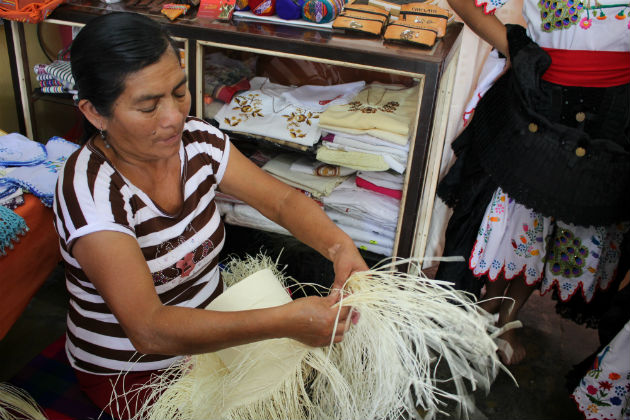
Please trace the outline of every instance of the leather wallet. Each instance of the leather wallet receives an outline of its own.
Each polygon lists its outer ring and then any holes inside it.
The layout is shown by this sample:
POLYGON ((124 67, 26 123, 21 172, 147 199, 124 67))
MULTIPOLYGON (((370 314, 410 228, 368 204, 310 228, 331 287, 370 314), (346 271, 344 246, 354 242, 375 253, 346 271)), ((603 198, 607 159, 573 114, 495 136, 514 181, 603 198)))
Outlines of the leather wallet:
POLYGON ((368 14, 369 18, 358 16, 352 16, 341 14, 333 21, 332 27, 336 30, 342 30, 346 32, 356 32, 364 34, 369 34, 379 36, 382 32, 384 24, 383 20, 368 14))
POLYGON ((383 37, 386 42, 396 42, 428 47, 432 47, 435 43, 437 36, 436 32, 432 30, 419 27, 414 23, 402 21, 389 24, 383 37))
POLYGON ((403 20, 398 22, 406 22, 415 24, 415 27, 419 28, 424 29, 434 30, 438 38, 442 37, 446 34, 447 19, 439 17, 431 16, 419 15, 415 15, 407 14, 403 20))
POLYGON ((409 15, 425 16, 429 16, 441 18, 448 20, 451 14, 448 10, 432 4, 419 3, 415 2, 402 5, 401 4, 400 15, 404 18, 409 15))
POLYGON ((389 21, 390 12, 382 8, 375 6, 367 5, 348 4, 344 6, 342 13, 351 12, 349 11, 356 12, 367 13, 384 17, 386 22, 389 21))

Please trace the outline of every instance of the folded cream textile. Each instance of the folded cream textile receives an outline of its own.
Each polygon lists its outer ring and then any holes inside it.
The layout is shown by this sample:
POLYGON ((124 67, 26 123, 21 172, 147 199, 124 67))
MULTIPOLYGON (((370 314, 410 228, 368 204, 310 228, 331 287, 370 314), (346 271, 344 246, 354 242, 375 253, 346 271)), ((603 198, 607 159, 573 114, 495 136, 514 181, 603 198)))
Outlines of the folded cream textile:
POLYGON ((311 146, 319 140, 321 133, 319 126, 319 113, 295 106, 278 96, 274 96, 264 93, 261 86, 265 84, 266 91, 270 89, 271 83, 267 84, 260 82, 259 78, 255 78, 250 81, 251 89, 235 95, 229 103, 224 105, 215 116, 215 120, 219 122, 219 128, 223 130, 236 131, 275 138, 285 141, 307 146, 311 146))
POLYGON ((356 172, 356 169, 348 168, 342 166, 326 164, 307 157, 301 157, 291 164, 290 169, 292 171, 319 176, 349 176, 356 172))
POLYGON ((382 171, 390 169, 390 165, 385 160, 383 156, 373 154, 354 151, 334 150, 325 144, 319 147, 318 147, 316 156, 317 160, 328 164, 348 167, 357 170, 382 171))
POLYGON ((335 187, 343 182, 347 177, 338 176, 332 177, 322 177, 294 171, 290 169, 292 163, 299 159, 300 155, 287 153, 279 155, 273 158, 262 167, 262 168, 278 179, 292 186, 309 192, 316 197, 322 197, 331 193, 335 187))
POLYGON ((349 226, 363 231, 370 232, 382 238, 387 238, 393 242, 395 235, 395 229, 387 228, 381 224, 375 223, 369 220, 352 216, 329 207, 325 207, 324 209, 329 218, 336 224, 339 225, 349 226))
POLYGON ((361 171, 357 173, 357 177, 365 180, 377 186, 394 190, 402 190, 404 183, 404 179, 402 175, 396 174, 390 173, 392 172, 382 171, 377 172, 371 171, 361 171))
POLYGON ((322 112, 331 106, 345 104, 354 98, 365 86, 365 81, 358 81, 349 83, 325 86, 313 85, 305 85, 283 92, 280 96, 291 104, 298 106, 303 107, 312 111, 322 112))
POLYGON ((322 151, 318 158, 319 160, 331 162, 339 162, 344 165, 349 166, 358 170, 381 171, 392 169, 401 173, 406 169, 406 163, 398 160, 391 155, 383 153, 376 153, 369 151, 326 141, 323 141, 321 146, 318 149, 327 149, 322 151))
POLYGON ((407 144, 418 106, 418 87, 405 88, 397 85, 388 85, 374 82, 361 91, 349 104, 331 106, 321 114, 319 124, 322 129, 338 131, 353 134, 368 134, 401 145, 407 144))
POLYGON ((403 151, 388 147, 376 146, 360 142, 355 140, 350 137, 334 136, 329 136, 333 139, 329 140, 327 136, 323 138, 322 145, 332 149, 361 152, 383 156, 384 161, 389 164, 390 168, 399 173, 403 173, 406 169, 408 156, 408 151, 403 151))
POLYGON ((329 196, 323 197, 322 201, 324 205, 351 216, 368 220, 373 223, 382 224, 384 228, 396 230, 400 205, 400 201, 388 196, 357 187, 354 175, 337 187, 329 196))

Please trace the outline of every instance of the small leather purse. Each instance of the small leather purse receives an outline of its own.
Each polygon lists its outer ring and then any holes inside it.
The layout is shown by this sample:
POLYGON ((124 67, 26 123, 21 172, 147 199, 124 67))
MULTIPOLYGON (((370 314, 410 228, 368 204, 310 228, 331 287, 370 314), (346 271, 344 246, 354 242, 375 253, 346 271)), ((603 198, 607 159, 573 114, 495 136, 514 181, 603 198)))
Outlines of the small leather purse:
POLYGON ((419 25, 413 22, 399 21, 389 24, 384 35, 384 40, 387 42, 394 42, 410 44, 427 47, 431 47, 434 45, 437 38, 437 32, 434 30, 425 28, 424 25, 419 25))
POLYGON ((418 3, 408 3, 400 6, 400 14, 404 19, 408 16, 412 15, 417 16, 429 16, 441 18, 448 20, 450 17, 450 12, 447 10, 438 6, 432 4, 418 3))
POLYGON ((451 13, 447 10, 431 4, 415 3, 409 3, 401 6, 400 15, 401 19, 406 22, 414 22, 418 28, 428 29, 437 31, 437 37, 440 38, 444 36, 446 32, 446 27, 451 13))
POLYGON ((380 36, 384 27, 389 20, 389 12, 374 6, 362 5, 356 5, 347 5, 339 16, 333 22, 332 29, 353 33, 351 32, 380 36))

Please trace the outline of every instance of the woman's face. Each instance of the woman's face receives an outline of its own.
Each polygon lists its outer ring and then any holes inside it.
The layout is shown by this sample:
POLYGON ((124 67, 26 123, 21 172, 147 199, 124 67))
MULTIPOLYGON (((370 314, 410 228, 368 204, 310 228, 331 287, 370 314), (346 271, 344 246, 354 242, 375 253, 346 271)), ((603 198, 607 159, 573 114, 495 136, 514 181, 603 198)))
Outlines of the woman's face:
POLYGON ((169 47, 162 56, 159 61, 127 76, 124 90, 112 107, 112 114, 106 121, 107 141, 119 156, 127 160, 144 161, 158 160, 170 157, 178 153, 185 120, 190 110, 190 95, 186 83, 186 76, 174 51, 169 47))

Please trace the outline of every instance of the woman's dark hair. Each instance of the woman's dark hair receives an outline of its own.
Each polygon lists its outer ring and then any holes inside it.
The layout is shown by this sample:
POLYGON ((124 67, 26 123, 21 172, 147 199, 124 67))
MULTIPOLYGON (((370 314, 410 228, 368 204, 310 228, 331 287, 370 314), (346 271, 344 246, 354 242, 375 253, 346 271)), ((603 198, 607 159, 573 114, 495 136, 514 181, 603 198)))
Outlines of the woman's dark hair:
MULTIPOLYGON (((90 20, 77 35, 71 46, 71 67, 79 100, 84 99, 89 100, 100 114, 107 117, 111 116, 112 107, 117 98, 123 93, 126 76, 157 62, 169 47, 179 56, 178 47, 168 33, 159 23, 143 15, 125 12, 113 12, 90 20)), ((81 140, 82 144, 98 130, 84 117, 84 130, 81 140)))

